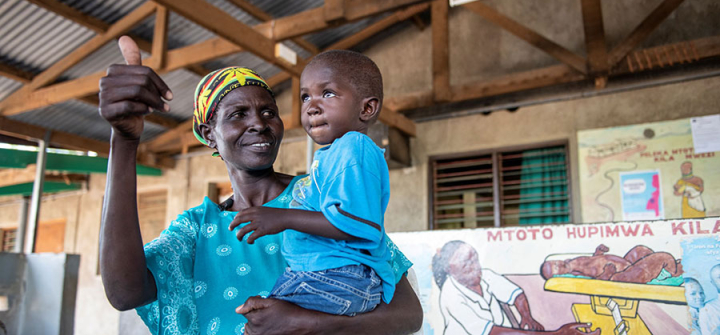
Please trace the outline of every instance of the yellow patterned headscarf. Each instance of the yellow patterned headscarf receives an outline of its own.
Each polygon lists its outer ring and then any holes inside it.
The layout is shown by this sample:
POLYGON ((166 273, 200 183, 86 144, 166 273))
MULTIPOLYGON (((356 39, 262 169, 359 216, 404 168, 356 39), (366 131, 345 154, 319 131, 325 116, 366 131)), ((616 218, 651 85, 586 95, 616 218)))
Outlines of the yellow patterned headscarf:
POLYGON ((208 145, 199 132, 199 125, 206 122, 212 118, 220 102, 228 93, 237 88, 250 85, 254 85, 259 86, 265 89, 274 97, 273 92, 262 77, 252 70, 247 68, 237 67, 230 67, 214 71, 204 77, 199 83, 195 91, 193 123, 193 131, 196 138, 205 145, 208 145))

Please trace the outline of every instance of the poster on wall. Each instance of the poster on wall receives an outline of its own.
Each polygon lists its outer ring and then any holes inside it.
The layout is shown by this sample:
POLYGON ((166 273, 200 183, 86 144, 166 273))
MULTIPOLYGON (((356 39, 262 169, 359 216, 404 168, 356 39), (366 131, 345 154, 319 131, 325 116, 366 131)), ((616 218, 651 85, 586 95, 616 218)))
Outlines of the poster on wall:
POLYGON ((430 335, 486 334, 523 329, 530 334, 549 332, 571 334, 573 329, 597 335, 684 334, 703 335, 720 333, 720 239, 720 221, 717 217, 695 220, 676 220, 575 225, 550 225, 538 227, 526 227, 393 233, 390 237, 414 264, 424 316, 423 333, 430 335))
POLYGON ((652 171, 642 171, 624 172, 619 174, 621 199, 623 218, 626 221, 657 220, 664 219, 662 200, 660 185, 660 172, 656 170, 652 171))
MULTIPOLYGON (((652 219, 702 218, 720 215, 720 208, 713 199, 720 199, 720 152, 695 152, 690 118, 679 120, 582 131, 578 131, 578 165, 582 218, 583 222, 604 222, 625 220, 652 219), (655 170, 658 174, 656 190, 651 184, 645 183, 645 192, 641 195, 633 192, 640 189, 628 188, 620 179, 633 173, 642 173, 655 170), (654 204, 646 203, 646 210, 640 208, 646 192, 650 192, 650 196, 657 191, 657 200, 654 204), (656 212, 654 205, 658 207, 656 217, 651 217, 651 212, 656 212), (629 198, 630 204, 624 201, 629 198)), ((640 186, 634 182, 627 186, 640 186)))

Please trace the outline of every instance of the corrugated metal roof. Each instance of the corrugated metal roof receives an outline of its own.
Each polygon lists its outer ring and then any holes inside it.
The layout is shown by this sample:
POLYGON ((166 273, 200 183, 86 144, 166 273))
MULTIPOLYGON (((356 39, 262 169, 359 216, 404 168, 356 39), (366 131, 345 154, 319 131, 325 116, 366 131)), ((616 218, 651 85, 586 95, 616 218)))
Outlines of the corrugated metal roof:
MULTIPOLYGON (((95 32, 85 27, 23 0, 3 0, 0 4, 0 62, 34 74, 41 72, 95 36, 95 32)), ((108 141, 110 126, 97 114, 97 107, 77 100, 73 100, 13 116, 9 118, 56 130, 60 130, 99 140, 108 141)), ((176 99, 170 102, 171 108, 170 116, 179 121, 188 119, 192 113, 192 98, 195 87, 200 78, 197 74, 181 69, 161 76, 172 89, 176 99)), ((109 1, 87 0, 59 0, 66 5, 109 24, 114 23, 142 4, 145 0, 121 0, 109 1)), ((58 81, 74 79, 104 70, 111 64, 124 62, 115 41, 111 41, 62 74, 58 81)), ((168 27, 168 48, 172 49, 194 44, 215 37, 214 34, 181 16, 171 12, 168 27)), ((279 73, 280 69, 248 52, 243 52, 201 64, 209 70, 234 65, 246 66, 254 69, 267 78, 279 73)), ((294 1, 289 4, 282 0, 263 0, 250 2, 275 17, 283 17, 324 5, 322 0, 294 1)), ((379 18, 371 18, 306 36, 306 39, 321 49, 363 28, 379 18)), ((259 21, 226 0, 208 0, 208 2, 248 25, 257 25, 259 21)), ((140 23, 131 30, 133 34, 151 42, 154 28, 154 15, 140 23)), ((23 86, 18 82, 0 76, 0 100, 23 86)), ((142 139, 149 139, 166 130, 162 127, 147 122, 142 139)), ((309 58, 311 54, 291 41, 285 43, 303 58, 309 58)))
POLYGON ((3 99, 8 95, 22 86, 22 83, 13 80, 0 76, 0 99, 3 99))
MULTIPOLYGON (((9 118, 15 120, 35 125, 49 129, 62 131, 97 140, 104 141, 109 141, 110 135, 110 125, 99 115, 97 107, 75 100, 71 100, 58 104, 11 116, 9 118)), ((143 134, 141 139, 148 139, 156 136, 166 130, 162 127, 151 123, 146 122, 143 134)))
POLYGON ((32 73, 38 73, 47 68, 84 43, 95 35, 93 31, 48 11, 22 0, 4 0, 0 6, 0 60, 7 64, 32 73))

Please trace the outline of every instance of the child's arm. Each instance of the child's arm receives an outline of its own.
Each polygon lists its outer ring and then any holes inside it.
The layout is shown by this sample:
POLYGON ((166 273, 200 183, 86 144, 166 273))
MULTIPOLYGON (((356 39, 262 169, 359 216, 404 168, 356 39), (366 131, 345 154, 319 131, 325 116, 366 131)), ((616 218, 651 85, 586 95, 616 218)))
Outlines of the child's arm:
POLYGON ((249 208, 242 211, 237 215, 229 226, 229 230, 233 230, 242 223, 250 221, 250 223, 238 230, 237 235, 238 239, 242 240, 247 233, 253 232, 248 238, 247 243, 252 244, 258 238, 267 235, 279 233, 287 229, 291 229, 309 234, 340 240, 354 240, 358 238, 348 234, 338 229, 329 221, 325 217, 322 212, 309 211, 296 209, 287 209, 266 207, 259 206, 249 208))

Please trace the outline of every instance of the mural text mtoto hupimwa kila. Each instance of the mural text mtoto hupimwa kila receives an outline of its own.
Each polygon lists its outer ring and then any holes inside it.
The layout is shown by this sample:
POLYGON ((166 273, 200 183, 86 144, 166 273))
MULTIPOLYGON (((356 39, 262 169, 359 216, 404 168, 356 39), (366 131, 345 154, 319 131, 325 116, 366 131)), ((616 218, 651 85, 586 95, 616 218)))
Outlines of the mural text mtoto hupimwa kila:
POLYGON ((389 235, 415 264, 425 316, 424 333, 429 334, 483 334, 524 331, 530 334, 550 331, 566 334, 582 332, 607 335, 662 334, 719 334, 720 326, 720 218, 627 222, 581 225, 553 225, 530 227, 396 233, 389 235))

